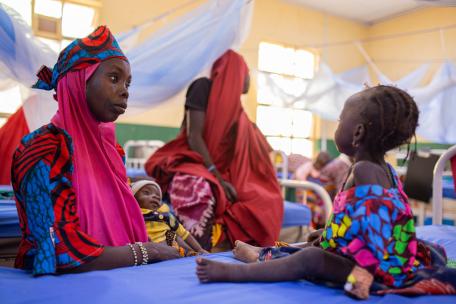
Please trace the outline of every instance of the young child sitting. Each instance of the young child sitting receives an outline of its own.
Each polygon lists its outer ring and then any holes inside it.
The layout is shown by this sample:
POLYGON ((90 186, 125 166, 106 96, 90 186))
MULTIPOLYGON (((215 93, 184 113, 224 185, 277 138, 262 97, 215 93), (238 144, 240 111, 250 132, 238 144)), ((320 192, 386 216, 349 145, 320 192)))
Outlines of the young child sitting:
POLYGON ((456 293, 456 269, 446 268, 446 258, 443 249, 416 239, 413 216, 407 198, 393 168, 385 162, 384 156, 387 151, 410 142, 417 126, 419 113, 416 104, 410 95, 396 87, 379 85, 362 91, 352 96, 346 101, 335 136, 335 140, 338 150, 355 159, 342 190, 335 199, 333 214, 324 229, 317 244, 301 248, 288 247, 282 248, 258 248, 238 241, 233 252, 237 258, 246 262, 267 261, 263 263, 229 264, 217 262, 197 257, 197 276, 201 282, 222 281, 240 282, 251 281, 282 281, 306 279, 345 287, 346 292, 357 298, 366 299, 371 291, 375 291, 379 294, 388 293, 421 294, 431 293, 440 294, 456 293))
POLYGON ((162 193, 160 187, 156 182, 149 180, 142 180, 134 183, 131 186, 134 195, 140 206, 144 218, 149 239, 153 242, 158 243, 163 243, 176 248, 182 256, 189 256, 199 254, 207 253, 194 238, 179 222, 170 211, 169 206, 162 203, 162 193))

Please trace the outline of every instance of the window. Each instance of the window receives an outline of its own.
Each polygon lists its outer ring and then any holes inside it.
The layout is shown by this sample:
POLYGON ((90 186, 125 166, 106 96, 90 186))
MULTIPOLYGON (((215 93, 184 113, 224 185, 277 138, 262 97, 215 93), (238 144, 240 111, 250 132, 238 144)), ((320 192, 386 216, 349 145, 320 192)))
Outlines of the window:
POLYGON ((0 105, 0 127, 6 122, 7 118, 17 110, 21 105, 22 98, 21 97, 21 93, 20 86, 16 85, 8 89, 0 91, 0 105))
MULTIPOLYGON (((33 30, 34 35, 57 53, 59 52, 73 40, 87 35, 94 29, 98 22, 99 10, 101 6, 101 0, 0 0, 0 3, 4 4, 15 10, 33 30)), ((0 127, 5 123, 7 118, 21 106, 22 102, 20 84, 7 90, 0 91, 0 100, 5 102, 0 103, 0 127)))
POLYGON ((97 23, 99 11, 101 5, 101 1, 91 0, 33 0, 33 12, 32 25, 34 33, 38 38, 52 49, 58 52, 68 45, 73 39, 83 37, 93 31, 97 23))
POLYGON ((32 23, 32 0, 0 0, 0 3, 4 4, 15 10, 25 21, 30 27, 32 23))
POLYGON ((262 42, 259 46, 259 71, 257 79, 258 84, 257 99, 258 104, 257 111, 257 125, 266 137, 268 141, 274 149, 283 151, 288 154, 295 153, 310 157, 313 153, 313 143, 311 139, 313 122, 313 117, 312 113, 303 109, 303 105, 298 102, 293 102, 293 96, 299 96, 305 91, 309 80, 314 77, 316 62, 315 54, 309 51, 287 47, 276 44, 262 42))

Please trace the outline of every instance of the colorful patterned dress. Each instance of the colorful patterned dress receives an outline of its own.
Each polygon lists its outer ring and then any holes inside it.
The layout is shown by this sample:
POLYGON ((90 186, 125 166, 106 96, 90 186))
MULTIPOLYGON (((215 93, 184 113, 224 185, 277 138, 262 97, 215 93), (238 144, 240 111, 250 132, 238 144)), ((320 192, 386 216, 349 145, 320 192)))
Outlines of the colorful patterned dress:
POLYGON ((370 271, 374 276, 377 288, 392 290, 409 286, 425 278, 433 277, 429 272, 434 267, 441 267, 439 271, 447 274, 444 279, 445 283, 440 282, 442 289, 433 289, 438 293, 454 293, 456 280, 454 271, 445 267, 446 257, 443 249, 417 239, 415 232, 414 218, 406 195, 403 191, 401 183, 393 168, 389 166, 391 172, 394 177, 395 187, 386 189, 378 185, 365 185, 353 187, 338 194, 334 202, 333 214, 327 224, 321 238, 320 245, 325 250, 348 257, 353 260, 360 266, 370 271), (423 273, 427 268, 428 274, 423 273))
MULTIPOLYGON (((393 293, 408 295, 433 294, 456 294, 456 270, 449 265, 444 249, 434 244, 420 240, 416 238, 413 215, 406 195, 403 191, 401 183, 393 168, 389 166, 395 182, 394 188, 386 189, 378 185, 365 185, 353 187, 338 194, 334 202, 333 213, 324 230, 320 239, 319 246, 325 250, 352 260, 373 274, 375 280, 371 290, 379 294, 393 293)), ((294 247, 266 247, 260 251, 259 260, 263 261, 285 257, 302 249, 294 247)))
POLYGON ((48 124, 24 137, 14 154, 12 170, 12 180, 22 233, 22 238, 14 267, 32 270, 34 275, 52 274, 60 270, 73 268, 90 261, 101 254, 104 249, 103 245, 80 230, 75 194, 72 184, 73 165, 72 160, 73 150, 71 138, 65 131, 56 127, 52 124, 48 124))

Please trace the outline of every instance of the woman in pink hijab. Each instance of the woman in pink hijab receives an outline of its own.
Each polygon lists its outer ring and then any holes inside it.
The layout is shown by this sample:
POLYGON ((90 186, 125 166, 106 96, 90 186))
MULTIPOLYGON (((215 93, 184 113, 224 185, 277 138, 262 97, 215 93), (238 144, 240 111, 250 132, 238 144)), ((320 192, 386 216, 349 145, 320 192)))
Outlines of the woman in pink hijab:
POLYGON ((57 91, 58 110, 51 122, 23 138, 13 157, 12 179, 22 232, 22 238, 15 267, 31 270, 36 275, 64 272, 75 272, 106 269, 134 265, 141 265, 156 261, 180 257, 177 251, 170 247, 148 242, 143 218, 139 207, 128 185, 122 150, 116 142, 114 122, 127 109, 128 89, 131 79, 130 65, 107 27, 101 26, 86 38, 76 40, 63 50, 53 70, 43 66, 38 74, 39 79, 34 88, 57 91))

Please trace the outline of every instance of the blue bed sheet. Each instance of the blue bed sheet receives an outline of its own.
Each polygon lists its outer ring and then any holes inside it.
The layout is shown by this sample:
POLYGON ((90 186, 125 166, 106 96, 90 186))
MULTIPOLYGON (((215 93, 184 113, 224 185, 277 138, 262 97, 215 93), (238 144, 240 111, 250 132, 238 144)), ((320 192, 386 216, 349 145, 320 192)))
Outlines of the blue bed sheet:
MULTIPOLYGON (((200 284, 195 275, 195 262, 193 257, 138 267, 131 267, 106 271, 98 271, 89 273, 32 278, 28 273, 20 270, 0 267, 0 298, 2 304, 19 303, 73 303, 77 304, 86 303, 215 303, 219 304, 234 303, 303 303, 316 301, 320 304, 327 303, 335 304, 342 303, 361 303, 344 295, 342 290, 320 286, 304 281, 276 283, 222 283, 200 284)), ((452 258, 456 257, 456 227, 428 226, 417 229, 419 237, 430 240, 435 240, 445 247, 452 258)), ((443 304, 456 302, 456 296, 425 296, 410 298, 394 295, 388 295, 383 297, 373 296, 363 303, 413 304, 436 303, 443 304)), ((230 253, 208 255, 210 259, 227 262, 238 263, 232 257, 230 253)))
POLYGON ((296 226, 309 226, 311 222, 311 217, 312 217, 310 209, 306 205, 286 201, 284 203, 284 215, 282 227, 284 228, 296 226))
POLYGON ((456 199, 456 192, 454 186, 454 178, 450 176, 444 176, 442 181, 443 193, 443 197, 446 198, 456 199))
MULTIPOLYGON (((0 238, 11 237, 17 237, 21 236, 21 233, 19 225, 19 221, 15 203, 15 201, 7 200, 0 200, 0 238)), ((302 226, 309 226, 311 219, 311 214, 310 210, 307 206, 295 203, 285 202, 285 206, 283 223, 283 227, 302 226)))
POLYGON ((0 200, 0 238, 11 237, 16 237, 21 235, 18 216, 15 201, 13 200, 0 200))

